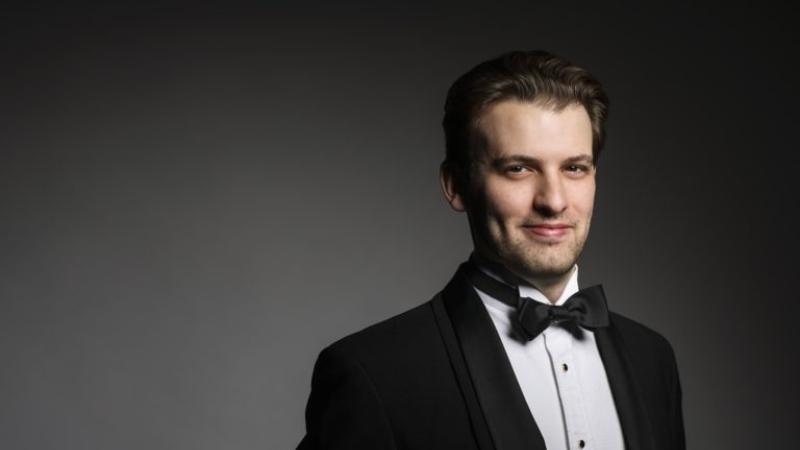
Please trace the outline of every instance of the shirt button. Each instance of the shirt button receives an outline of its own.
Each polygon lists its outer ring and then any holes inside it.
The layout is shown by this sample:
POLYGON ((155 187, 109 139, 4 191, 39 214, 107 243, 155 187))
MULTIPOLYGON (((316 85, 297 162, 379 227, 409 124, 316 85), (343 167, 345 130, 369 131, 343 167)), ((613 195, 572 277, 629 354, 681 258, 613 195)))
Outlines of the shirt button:
POLYGON ((579 448, 584 448, 585 446, 586 445, 584 440, 579 440, 578 444, 579 448))
POLYGON ((568 365, 564 363, 564 364, 561 365, 562 371, 567 372, 568 370, 568 365))

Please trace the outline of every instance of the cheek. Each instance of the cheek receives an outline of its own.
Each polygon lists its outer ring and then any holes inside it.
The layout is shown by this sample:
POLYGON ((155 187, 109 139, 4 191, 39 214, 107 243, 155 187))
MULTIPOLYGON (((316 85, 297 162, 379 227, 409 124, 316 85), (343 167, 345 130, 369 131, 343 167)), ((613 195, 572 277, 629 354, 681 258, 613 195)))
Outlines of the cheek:
POLYGON ((489 215, 493 216, 499 221, 504 221, 524 218, 528 216, 532 208, 532 197, 530 192, 525 188, 521 186, 511 186, 501 183, 494 185, 487 185, 485 191, 485 199, 489 215))
POLYGON ((582 187, 575 192, 573 197, 576 210, 588 216, 591 216, 593 210, 595 190, 594 182, 593 184, 582 187))

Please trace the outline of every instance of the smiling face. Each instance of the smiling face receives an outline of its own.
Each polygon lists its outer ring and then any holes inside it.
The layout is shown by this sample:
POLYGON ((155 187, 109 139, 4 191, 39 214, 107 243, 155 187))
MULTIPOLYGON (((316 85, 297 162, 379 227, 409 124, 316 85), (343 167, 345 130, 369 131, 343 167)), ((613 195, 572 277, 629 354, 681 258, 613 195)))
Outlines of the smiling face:
POLYGON ((483 147, 470 172, 470 185, 463 193, 458 191, 453 176, 443 171, 442 182, 446 197, 453 208, 468 214, 476 252, 488 260, 499 263, 515 274, 529 280, 555 279, 564 277, 570 272, 583 248, 590 226, 595 190, 595 168, 592 157, 592 130, 589 117, 583 106, 575 104, 557 110, 544 103, 507 100, 492 105, 480 116, 477 127, 483 147))

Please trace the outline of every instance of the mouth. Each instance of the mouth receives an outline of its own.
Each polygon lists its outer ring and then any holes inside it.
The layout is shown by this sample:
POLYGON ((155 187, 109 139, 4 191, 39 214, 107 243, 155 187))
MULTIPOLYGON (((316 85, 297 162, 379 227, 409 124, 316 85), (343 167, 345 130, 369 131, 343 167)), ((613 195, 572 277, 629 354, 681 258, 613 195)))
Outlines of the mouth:
POLYGON ((536 224, 524 225, 523 227, 526 232, 534 237, 539 239, 556 240, 565 236, 573 226, 563 223, 534 223, 536 224))

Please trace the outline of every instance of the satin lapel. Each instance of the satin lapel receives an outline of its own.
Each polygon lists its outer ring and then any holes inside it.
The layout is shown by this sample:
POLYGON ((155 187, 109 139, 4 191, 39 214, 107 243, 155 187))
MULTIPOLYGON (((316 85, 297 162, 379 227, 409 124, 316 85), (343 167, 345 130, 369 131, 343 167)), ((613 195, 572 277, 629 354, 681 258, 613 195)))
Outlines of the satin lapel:
POLYGON ((472 382, 450 319, 445 309, 441 293, 435 297, 431 303, 435 319, 439 329, 459 387, 464 399, 475 440, 480 450, 495 450, 484 415, 477 398, 472 382))
POLYGON ((612 321, 609 327, 597 329, 594 334, 598 348, 609 382, 626 445, 627 450, 652 450, 656 448, 652 438, 651 425, 643 404, 640 384, 633 374, 631 363, 622 338, 618 331, 614 326, 612 316, 612 321))
POLYGON ((462 266, 442 293, 442 301, 456 338, 460 354, 472 387, 486 427, 496 450, 545 450, 544 440, 531 414, 517 380, 495 328, 485 308, 477 294, 467 280, 462 266))

